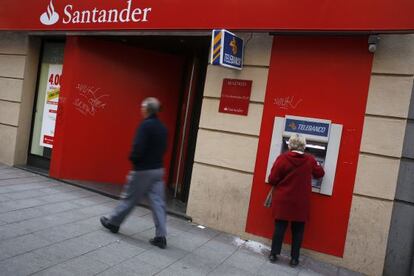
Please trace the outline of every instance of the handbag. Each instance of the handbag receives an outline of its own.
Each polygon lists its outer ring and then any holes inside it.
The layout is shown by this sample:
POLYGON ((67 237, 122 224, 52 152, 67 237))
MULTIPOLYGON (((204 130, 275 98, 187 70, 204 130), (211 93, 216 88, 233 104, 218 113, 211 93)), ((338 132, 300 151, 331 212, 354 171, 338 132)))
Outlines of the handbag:
POLYGON ((274 188, 274 186, 272 186, 264 202, 264 207, 269 208, 272 206, 272 196, 274 188))

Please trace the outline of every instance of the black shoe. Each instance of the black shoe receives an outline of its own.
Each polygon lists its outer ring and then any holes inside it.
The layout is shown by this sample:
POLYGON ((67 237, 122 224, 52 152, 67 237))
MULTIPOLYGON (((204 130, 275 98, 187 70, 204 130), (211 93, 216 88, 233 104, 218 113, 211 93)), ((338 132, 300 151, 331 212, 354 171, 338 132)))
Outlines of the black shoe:
POLYGON ((164 237, 154 237, 154 238, 149 240, 149 242, 153 245, 158 247, 162 249, 165 249, 167 245, 166 238, 164 237))
POLYGON ((299 260, 295 259, 291 259, 289 264, 290 264, 291 267, 294 267, 298 266, 299 262, 299 260))
POLYGON ((278 259, 279 258, 275 255, 277 254, 270 254, 268 258, 271 263, 275 263, 278 259))
POLYGON ((103 216, 100 219, 101 224, 106 228, 108 229, 113 233, 117 233, 119 230, 119 226, 114 225, 110 223, 109 222, 108 218, 107 218, 103 216))

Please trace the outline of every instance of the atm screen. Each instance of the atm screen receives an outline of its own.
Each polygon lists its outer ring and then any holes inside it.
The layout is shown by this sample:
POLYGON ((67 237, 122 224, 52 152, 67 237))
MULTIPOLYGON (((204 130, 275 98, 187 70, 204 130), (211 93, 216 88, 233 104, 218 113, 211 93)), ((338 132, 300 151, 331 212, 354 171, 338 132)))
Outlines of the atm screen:
MULTIPOLYGON (((311 141, 307 141, 307 145, 305 151, 306 153, 311 154, 315 157, 316 161, 320 163, 323 168, 324 164, 326 156, 327 148, 327 144, 325 143, 311 141)), ((319 189, 321 188, 322 179, 316 179, 312 178, 312 187, 319 189)), ((284 137, 283 140, 282 153, 286 151, 288 151, 288 143, 289 137, 284 137)))

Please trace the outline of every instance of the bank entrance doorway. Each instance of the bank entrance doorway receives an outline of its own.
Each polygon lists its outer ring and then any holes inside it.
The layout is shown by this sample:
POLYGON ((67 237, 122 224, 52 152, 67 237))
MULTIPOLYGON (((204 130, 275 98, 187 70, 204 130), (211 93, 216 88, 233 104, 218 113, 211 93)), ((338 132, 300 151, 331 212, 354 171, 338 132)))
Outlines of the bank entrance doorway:
MULTIPOLYGON (((126 37, 67 37, 65 45, 61 87, 58 96, 59 103, 57 111, 45 106, 53 104, 51 90, 43 89, 47 91, 45 97, 37 99, 30 154, 33 155, 34 149, 42 143, 42 136, 35 128, 43 128, 50 114, 57 114, 52 140, 45 140, 51 144, 46 150, 47 154, 39 155, 48 166, 50 176, 84 185, 89 184, 94 188, 114 186, 119 189, 124 183, 125 176, 130 167, 128 155, 136 128, 140 121, 139 108, 140 103, 145 97, 154 96, 160 99, 163 105, 160 117, 169 130, 169 146, 165 161, 166 175, 165 179, 170 198, 184 211, 189 189, 202 97, 209 45, 209 37, 149 36, 126 37), (39 115, 39 105, 44 102, 44 112, 39 115)), ((39 88, 44 78, 39 77, 39 88)))

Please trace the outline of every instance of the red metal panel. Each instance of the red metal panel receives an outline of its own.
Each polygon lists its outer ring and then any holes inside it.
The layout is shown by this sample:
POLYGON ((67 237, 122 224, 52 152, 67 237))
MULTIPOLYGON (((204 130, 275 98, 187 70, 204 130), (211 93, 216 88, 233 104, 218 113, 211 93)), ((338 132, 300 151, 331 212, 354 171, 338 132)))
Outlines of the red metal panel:
POLYGON ((270 238, 274 229, 271 217, 271 211, 262 206, 270 186, 264 183, 273 127, 274 117, 289 115, 328 119, 335 123, 343 124, 343 131, 332 197, 312 193, 310 221, 306 225, 305 239, 303 246, 310 249, 337 256, 343 255, 360 146, 372 63, 372 56, 367 49, 367 37, 277 37, 274 42, 260 135, 258 151, 246 229, 247 232, 270 238))
POLYGON ((414 9, 414 1, 410 0, 307 0, 290 1, 280 0, 259 0, 253 2, 249 0, 229 1, 214 0, 210 1, 168 0, 108 0, 104 1, 94 0, 87 1, 77 0, 69 0, 53 1, 54 10, 60 17, 55 25, 43 25, 40 21, 40 17, 47 18, 52 22, 58 17, 51 12, 50 0, 28 0, 23 2, 12 0, 1 0, 0 5, 0 30, 93 30, 174 29, 209 30, 215 28, 259 30, 302 30, 307 31, 358 30, 372 31, 379 30, 414 30, 414 21, 411 14, 414 9), (111 22, 101 22, 109 20, 109 10, 117 9, 118 16, 116 16, 118 22, 114 22, 115 11, 112 15, 111 22), (121 15, 122 10, 127 10, 121 15))
POLYGON ((163 105, 160 117, 169 130, 168 151, 165 161, 167 174, 169 168, 176 123, 183 62, 181 58, 128 46, 119 43, 87 38, 69 37, 66 44, 63 72, 63 76, 56 128, 50 175, 57 178, 86 180, 115 183, 124 183, 125 175, 130 168, 128 157, 137 125, 142 120, 140 112, 140 103, 145 97, 154 96, 160 99, 163 105))

